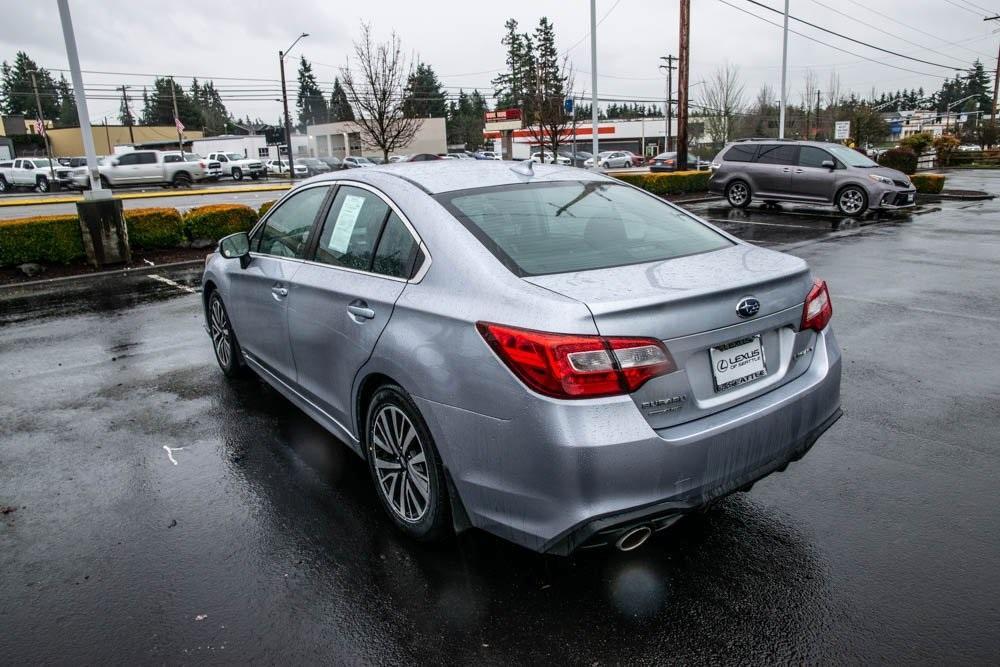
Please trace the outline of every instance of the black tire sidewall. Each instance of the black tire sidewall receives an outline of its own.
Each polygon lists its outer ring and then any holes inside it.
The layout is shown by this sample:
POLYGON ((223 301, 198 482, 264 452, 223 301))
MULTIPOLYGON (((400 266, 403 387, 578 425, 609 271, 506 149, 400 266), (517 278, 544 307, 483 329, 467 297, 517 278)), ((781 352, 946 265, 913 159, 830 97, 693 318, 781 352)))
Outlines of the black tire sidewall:
POLYGON ((239 168, 234 168, 232 172, 232 175, 233 179, 238 181, 243 179, 243 173, 241 169, 239 168))
POLYGON ((752 193, 749 184, 742 180, 734 180, 726 186, 725 193, 726 198, 731 207, 738 208, 745 208, 750 204, 752 197, 752 193), (742 203, 738 204, 733 203, 730 196, 731 189, 737 184, 741 184, 747 189, 747 198, 742 203))
POLYGON ((841 214, 850 217, 861 217, 868 209, 869 202, 867 193, 861 187, 849 185, 840 190, 837 194, 836 203, 836 207, 841 214), (855 190, 860 193, 863 199, 864 205, 860 210, 854 213, 849 213, 843 210, 841 203, 841 199, 845 193, 850 190, 855 190))
POLYGON ((442 464, 432 437, 419 411, 407 393, 397 385, 385 385, 377 390, 372 397, 365 415, 365 428, 363 442, 365 456, 378 499, 384 511, 399 529, 413 539, 427 542, 439 540, 446 535, 449 524, 449 505, 442 464), (371 436, 375 416, 385 405, 392 405, 404 412, 412 423, 423 446, 428 463, 428 477, 430 485, 429 506, 424 516, 417 522, 405 522, 397 515, 384 496, 374 465, 374 457, 371 452, 372 447, 371 436))
POLYGON ((47 192, 49 189, 49 183, 47 177, 40 177, 36 184, 36 188, 41 192, 47 192))
POLYGON ((10 186, 4 178, 0 177, 0 192, 6 192, 10 190, 10 186))
POLYGON ((244 367, 242 353, 234 331, 232 327, 231 320, 225 305, 219 293, 215 290, 212 294, 209 300, 209 317, 211 317, 211 309, 214 303, 218 301, 225 316, 226 324, 229 334, 229 339, 231 348, 230 353, 230 361, 228 367, 224 366, 218 356, 213 342, 213 353, 220 368, 227 377, 234 377, 240 375, 244 367))

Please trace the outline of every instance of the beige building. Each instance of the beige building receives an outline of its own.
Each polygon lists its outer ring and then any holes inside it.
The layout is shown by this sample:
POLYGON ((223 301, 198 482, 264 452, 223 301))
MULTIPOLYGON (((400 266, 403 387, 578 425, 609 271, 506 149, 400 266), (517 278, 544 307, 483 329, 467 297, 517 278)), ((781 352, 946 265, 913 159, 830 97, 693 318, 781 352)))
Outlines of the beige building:
MULTIPOLYGON (((97 155, 114 155, 116 146, 161 142, 176 142, 177 134, 175 126, 133 126, 131 137, 128 127, 123 125, 92 125, 92 133, 97 155)), ((54 157, 82 156, 84 152, 81 128, 56 128, 47 130, 54 157)), ((203 137, 203 132, 185 130, 182 137, 186 143, 203 137)))
MULTIPOLYGON (((339 122, 307 126, 309 153, 315 157, 335 157, 342 158, 349 155, 382 156, 382 151, 374 146, 362 145, 361 135, 357 124, 351 121, 339 122)), ((434 154, 447 152, 445 118, 428 118, 420 120, 421 124, 412 142, 407 146, 398 148, 394 153, 401 154, 429 153, 434 154)))

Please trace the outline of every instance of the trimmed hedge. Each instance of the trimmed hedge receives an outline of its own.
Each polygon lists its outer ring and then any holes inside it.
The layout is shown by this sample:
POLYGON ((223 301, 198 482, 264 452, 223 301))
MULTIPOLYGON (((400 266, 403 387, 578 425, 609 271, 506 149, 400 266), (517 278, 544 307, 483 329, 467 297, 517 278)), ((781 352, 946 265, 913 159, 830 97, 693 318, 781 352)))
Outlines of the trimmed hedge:
POLYGON ((707 171, 682 171, 678 172, 652 173, 629 173, 609 174, 623 181, 641 188, 653 194, 660 195, 669 195, 707 191, 711 173, 707 171))
POLYGON ((877 162, 882 166, 898 170, 906 174, 914 174, 917 168, 918 159, 916 154, 910 147, 899 147, 887 151, 879 155, 877 162))
POLYGON ((928 194, 938 194, 942 191, 946 178, 944 174, 926 173, 921 173, 910 176, 910 180, 916 188, 917 192, 928 194))
POLYGON ((258 217, 263 217, 263 215, 269 211, 278 200, 270 200, 262 203, 258 210, 258 217))
POLYGON ((15 265, 28 262, 46 261, 66 264, 85 257, 78 217, 75 213, 62 215, 40 216, 25 218, 0 220, 0 266, 15 265))
POLYGON ((182 245, 185 239, 183 218, 177 210, 172 208, 158 207, 157 208, 125 209, 124 215, 127 222, 129 241, 132 246, 146 249, 165 248, 173 248, 182 245))
POLYGON ((214 242, 231 234, 242 231, 249 231, 258 219, 258 214, 254 209, 248 206, 236 204, 218 204, 198 207, 189 210, 184 217, 184 228, 188 239, 192 241, 207 240, 214 242))

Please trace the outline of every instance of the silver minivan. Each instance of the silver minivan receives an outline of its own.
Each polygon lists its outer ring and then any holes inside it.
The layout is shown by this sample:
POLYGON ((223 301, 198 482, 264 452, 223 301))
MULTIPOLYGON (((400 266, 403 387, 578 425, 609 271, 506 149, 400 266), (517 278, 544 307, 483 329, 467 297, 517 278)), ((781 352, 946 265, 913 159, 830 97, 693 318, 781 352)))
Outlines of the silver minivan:
POLYGON ((840 144, 819 142, 766 139, 744 139, 726 145, 712 163, 709 191, 726 197, 730 205, 737 208, 745 208, 754 200, 766 202, 794 202, 833 205, 845 216, 859 216, 870 210, 887 210, 914 207, 916 190, 906 175, 898 170, 882 167, 861 153, 840 144))

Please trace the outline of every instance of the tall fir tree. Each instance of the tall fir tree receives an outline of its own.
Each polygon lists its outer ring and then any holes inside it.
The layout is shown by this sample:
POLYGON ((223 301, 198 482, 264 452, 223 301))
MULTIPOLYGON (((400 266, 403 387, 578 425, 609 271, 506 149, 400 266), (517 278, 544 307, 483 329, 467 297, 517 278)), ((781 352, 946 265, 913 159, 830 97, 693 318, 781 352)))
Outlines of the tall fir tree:
POLYGON ((409 76, 404 94, 403 108, 406 115, 411 118, 420 117, 446 117, 448 110, 445 94, 441 88, 441 84, 431 66, 421 62, 416 67, 409 76))
POLYGON ((57 85, 59 101, 59 106, 58 123, 60 127, 73 127, 79 125, 79 121, 75 98, 72 90, 64 75, 61 75, 57 85))
POLYGON ((318 84, 310 63, 302 55, 298 71, 298 92, 296 104, 299 122, 298 126, 300 131, 305 131, 306 126, 328 122, 329 116, 326 98, 318 84))
POLYGON ((54 120, 58 118, 60 109, 60 101, 56 84, 47 70, 40 68, 24 51, 17 51, 12 65, 5 61, 0 66, 0 98, 2 98, 2 109, 5 114, 20 115, 33 119, 38 115, 30 72, 35 71, 44 120, 54 120))
POLYGON ((174 119, 172 97, 172 88, 175 86, 178 116, 181 121, 187 128, 196 129, 201 129, 201 115, 197 107, 190 97, 184 90, 182 86, 174 84, 172 77, 158 77, 154 81, 151 95, 145 89, 143 94, 144 105, 141 117, 141 125, 174 125, 174 119))
POLYGON ((338 77, 335 78, 333 88, 331 92, 329 106, 329 118, 331 122, 354 121, 355 117, 351 105, 338 77))

